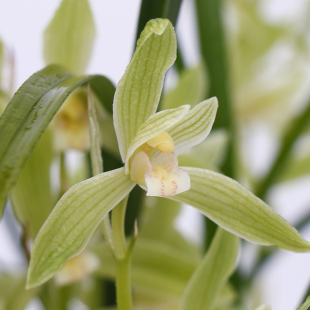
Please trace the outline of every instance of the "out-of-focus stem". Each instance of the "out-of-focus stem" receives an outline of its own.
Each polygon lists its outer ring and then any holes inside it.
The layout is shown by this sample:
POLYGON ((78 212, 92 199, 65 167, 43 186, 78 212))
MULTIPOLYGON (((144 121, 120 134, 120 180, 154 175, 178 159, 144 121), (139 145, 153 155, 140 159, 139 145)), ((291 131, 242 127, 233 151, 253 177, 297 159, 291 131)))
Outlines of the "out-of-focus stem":
POLYGON ((291 123, 291 124, 286 131, 283 136, 281 146, 279 151, 268 173, 262 181, 258 185, 255 192, 258 197, 264 199, 269 189, 274 183, 281 172, 285 166, 286 163, 293 145, 298 138, 302 133, 305 128, 309 123, 310 117, 310 101, 304 111, 297 116, 291 123))

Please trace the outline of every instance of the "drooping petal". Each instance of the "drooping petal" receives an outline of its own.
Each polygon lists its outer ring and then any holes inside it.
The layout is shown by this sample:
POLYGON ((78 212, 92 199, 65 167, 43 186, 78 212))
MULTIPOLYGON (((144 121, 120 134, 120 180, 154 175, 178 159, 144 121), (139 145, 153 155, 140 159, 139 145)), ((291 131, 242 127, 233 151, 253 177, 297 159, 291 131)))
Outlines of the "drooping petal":
POLYGON ((164 77, 164 75, 168 68, 172 66, 176 58, 176 39, 173 27, 169 20, 163 19, 156 19, 148 22, 139 39, 135 53, 123 76, 118 84, 114 99, 113 109, 114 123, 116 133, 123 162, 125 162, 126 154, 130 143, 135 136, 140 126, 156 111, 161 93, 164 77))
POLYGON ((27 287, 29 288, 37 286, 45 282, 55 274, 61 268, 68 259, 80 253, 83 249, 96 228, 112 208, 123 199, 133 188, 134 184, 129 177, 124 172, 124 168, 120 168, 112 171, 100 174, 94 177, 79 183, 70 188, 62 197, 41 229, 32 248, 30 264, 28 271, 27 287))
POLYGON ((184 118, 167 131, 172 137, 175 144, 175 148, 174 152, 178 155, 189 149, 194 146, 200 143, 208 136, 210 132, 215 119, 216 113, 218 106, 218 102, 216 97, 213 97, 196 105, 195 107, 186 114, 184 118))
POLYGON ((204 169, 183 167, 184 170, 188 172, 191 180, 191 187, 189 191, 173 197, 174 200, 191 205, 196 208, 220 226, 229 231, 243 238, 252 242, 264 245, 274 245, 283 249, 295 252, 310 252, 310 243, 303 239, 296 229, 285 220, 262 201, 234 180, 220 174, 204 169))
POLYGON ((190 189, 190 178, 187 172, 178 166, 178 161, 177 157, 174 152, 166 153, 158 152, 151 160, 152 165, 148 169, 145 174, 145 181, 147 188, 147 196, 152 196, 167 197, 176 195, 190 189))

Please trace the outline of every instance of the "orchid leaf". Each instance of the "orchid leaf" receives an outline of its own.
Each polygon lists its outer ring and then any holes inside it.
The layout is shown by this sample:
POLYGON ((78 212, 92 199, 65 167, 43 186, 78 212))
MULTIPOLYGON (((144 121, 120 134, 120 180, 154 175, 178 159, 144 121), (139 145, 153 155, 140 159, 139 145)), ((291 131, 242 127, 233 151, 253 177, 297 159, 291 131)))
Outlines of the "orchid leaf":
POLYGON ((196 145, 200 143, 208 136, 210 132, 215 119, 217 109, 218 105, 217 99, 214 97, 209 99, 198 104, 183 117, 182 120, 169 129, 168 132, 173 139, 174 140, 175 148, 174 152, 178 155, 196 145))
POLYGON ((0 89, 0 117, 1 115, 5 109, 5 108, 7 105, 7 104, 10 100, 9 96, 5 92, 0 89))
POLYGON ((206 75, 204 67, 200 62, 200 64, 192 68, 182 71, 178 83, 175 88, 166 94, 165 95, 161 104, 161 109, 170 109, 178 107, 181 105, 185 105, 189 104, 192 108, 199 102, 203 101, 206 97, 206 75))
POLYGON ((73 90, 79 86, 89 82, 92 86, 92 82, 100 79, 104 86, 104 82, 110 83, 107 79, 101 76, 85 76, 75 77, 68 71, 56 65, 51 65, 34 74, 23 84, 15 94, 0 118, 0 130, 1 134, 0 147, 0 215, 2 214, 4 206, 8 193, 13 185, 16 181, 21 170, 40 137, 62 104, 73 90))
POLYGON ((43 283, 53 276, 55 272, 62 268, 66 260, 80 253, 83 249, 96 228, 112 208, 124 198, 132 189, 135 185, 128 176, 124 175, 124 168, 120 168, 109 172, 103 173, 75 185, 68 190, 58 202, 47 220, 40 231, 36 239, 32 249, 30 265, 28 271, 27 287, 29 288, 37 286, 43 283))
MULTIPOLYGON (((143 238, 138 238, 135 245, 133 253, 131 270, 133 287, 142 288, 156 292, 163 296, 178 297, 182 296, 188 280, 198 264, 199 260, 188 252, 172 248, 165 243, 143 238)), ((114 259, 106 243, 104 244, 100 243, 92 248, 93 252, 100 258, 101 264, 97 272, 100 275, 113 279, 115 278, 116 268, 114 259)))
POLYGON ((229 233, 219 227, 208 251, 203 260, 195 271, 190 280, 183 296, 181 310, 189 310, 193 309, 197 310, 212 309, 221 288, 234 269, 238 253, 239 243, 239 238, 234 235, 229 233))
POLYGON ((53 19, 47 28, 44 34, 44 53, 46 64, 56 64, 61 65, 69 69, 73 72, 79 74, 84 73, 91 54, 95 35, 95 27, 91 11, 87 0, 63 0, 53 19))
POLYGON ((306 300, 297 310, 307 310, 310 306, 310 295, 306 300))
POLYGON ((88 113, 89 119, 90 141, 90 145, 91 163, 93 175, 95 175, 99 174, 103 172, 103 162, 101 154, 100 143, 100 136, 99 131, 100 133, 96 112, 93 96, 90 87, 88 87, 88 113))
POLYGON ((127 152, 126 159, 126 163, 130 157, 138 147, 160 133, 166 130, 171 127, 183 118, 186 113, 189 109, 189 105, 186 106, 182 106, 178 108, 174 109, 165 110, 157 113, 151 116, 138 130, 136 135, 130 144, 127 152))
POLYGON ((13 189, 11 195, 11 200, 14 211, 17 218, 27 232, 28 235, 34 239, 46 219, 52 210, 56 202, 56 197, 52 194, 50 169, 54 156, 52 145, 52 134, 50 130, 46 130, 45 132, 38 142, 32 153, 28 159, 19 176, 16 185, 13 189))
POLYGON ((168 68, 172 66, 176 58, 176 39, 172 24, 168 20, 156 19, 148 22, 138 41, 136 50, 133 55, 132 59, 118 85, 115 96, 113 108, 114 124, 120 148, 120 154, 124 163, 127 151, 131 141, 135 136, 140 126, 156 111, 158 104, 164 79, 164 75, 168 68))
POLYGON ((172 197, 171 199, 191 205, 196 208, 213 221, 223 228, 249 241, 263 245, 274 245, 283 249, 295 252, 306 252, 310 251, 310 243, 303 239, 296 229, 261 200, 247 190, 234 180, 220 174, 207 170, 203 169, 183 167, 189 174, 191 179, 191 190, 172 197))

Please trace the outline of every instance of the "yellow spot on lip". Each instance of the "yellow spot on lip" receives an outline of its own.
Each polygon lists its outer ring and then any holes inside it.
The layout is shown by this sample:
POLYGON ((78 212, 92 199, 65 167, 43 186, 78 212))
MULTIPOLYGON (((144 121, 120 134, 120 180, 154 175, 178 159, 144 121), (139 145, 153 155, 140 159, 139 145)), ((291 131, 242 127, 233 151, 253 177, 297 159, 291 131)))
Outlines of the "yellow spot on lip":
POLYGON ((161 179, 163 179, 167 178, 168 174, 166 170, 161 166, 153 166, 154 177, 161 179))
POLYGON ((168 152, 172 152, 174 149, 174 142, 172 138, 169 134, 165 132, 161 132, 161 133, 152 138, 146 142, 146 143, 152 147, 156 148, 156 150, 167 153, 168 152))

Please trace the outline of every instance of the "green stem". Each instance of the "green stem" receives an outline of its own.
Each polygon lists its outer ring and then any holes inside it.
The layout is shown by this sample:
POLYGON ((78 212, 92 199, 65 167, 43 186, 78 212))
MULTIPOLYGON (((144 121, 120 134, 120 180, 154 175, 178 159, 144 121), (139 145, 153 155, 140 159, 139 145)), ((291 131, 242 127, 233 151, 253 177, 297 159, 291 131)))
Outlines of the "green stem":
POLYGON ((114 255, 116 262, 116 293, 117 305, 119 310, 129 310, 133 309, 132 295, 131 284, 131 260, 133 245, 137 234, 135 233, 129 247, 127 245, 125 235, 125 217, 128 197, 127 197, 117 205, 112 211, 112 230, 114 249, 114 255))
POLYGON ((183 71, 185 67, 183 58, 180 48, 179 44, 178 43, 177 52, 177 57, 174 65, 177 70, 179 74, 183 71))
POLYGON ((117 259, 116 262, 116 282, 117 302, 118 310, 132 310, 133 308, 132 298, 131 285, 131 274, 130 261, 131 263, 130 257, 126 257, 125 259, 120 259, 122 260, 117 259))
POLYGON ((112 223, 112 233, 114 248, 114 254, 116 258, 116 259, 123 260, 127 255, 127 245, 125 237, 125 226, 124 226, 126 210, 127 205, 128 197, 127 197, 121 201, 112 211, 112 215, 111 219, 112 223))
POLYGON ((280 149, 269 172, 257 187, 255 192, 257 196, 263 199, 265 198, 266 194, 269 189, 275 182, 278 176, 284 168, 289 156, 291 150, 293 145, 297 139, 301 134, 309 122, 310 116, 310 101, 304 111, 297 116, 291 123, 284 135, 282 141, 280 149))

